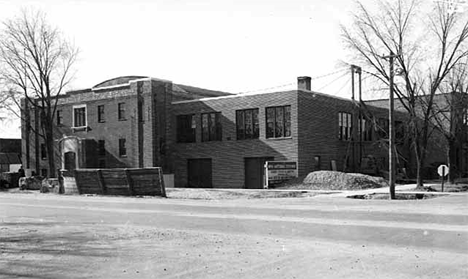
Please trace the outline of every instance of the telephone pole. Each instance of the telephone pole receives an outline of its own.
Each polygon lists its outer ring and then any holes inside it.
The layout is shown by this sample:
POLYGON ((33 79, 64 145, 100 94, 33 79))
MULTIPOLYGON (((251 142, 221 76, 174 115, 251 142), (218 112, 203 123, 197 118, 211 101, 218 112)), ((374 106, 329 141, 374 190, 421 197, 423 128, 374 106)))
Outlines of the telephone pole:
POLYGON ((389 183, 390 199, 395 199, 395 163, 396 159, 395 152, 395 144, 394 113, 394 88, 393 90, 394 84, 394 58, 398 55, 395 55, 391 50, 390 55, 382 57, 385 59, 389 58, 389 85, 390 89, 389 96, 389 183))

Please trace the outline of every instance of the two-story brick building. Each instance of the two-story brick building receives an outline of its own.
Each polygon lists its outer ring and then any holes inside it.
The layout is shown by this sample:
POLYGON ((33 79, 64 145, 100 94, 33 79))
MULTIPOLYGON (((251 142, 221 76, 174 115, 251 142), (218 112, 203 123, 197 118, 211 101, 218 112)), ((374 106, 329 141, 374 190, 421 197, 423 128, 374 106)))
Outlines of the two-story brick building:
MULTIPOLYGON (((57 140, 57 165, 65 169, 84 168, 145 167, 162 166, 165 173, 174 174, 176 187, 258 188, 262 187, 264 161, 292 161, 297 163, 299 177, 315 170, 333 169, 345 171, 357 171, 370 170, 365 164, 373 161, 373 168, 385 169, 388 153, 385 143, 385 125, 388 113, 385 109, 368 106, 346 99, 311 91, 309 77, 298 77, 298 88, 290 91, 237 95, 176 84, 169 81, 139 76, 130 76, 108 80, 89 89, 69 92, 59 99, 56 116, 55 133, 57 140)), ((47 176, 47 159, 40 138, 28 131, 28 125, 23 125, 23 148, 24 160, 30 168, 47 176)), ((407 144, 402 140, 399 144, 400 166, 404 166, 409 154, 407 144)), ((37 116, 33 112, 22 118, 30 120, 30 125, 38 125, 37 116)), ((397 119, 404 119, 404 114, 397 114, 397 119)))

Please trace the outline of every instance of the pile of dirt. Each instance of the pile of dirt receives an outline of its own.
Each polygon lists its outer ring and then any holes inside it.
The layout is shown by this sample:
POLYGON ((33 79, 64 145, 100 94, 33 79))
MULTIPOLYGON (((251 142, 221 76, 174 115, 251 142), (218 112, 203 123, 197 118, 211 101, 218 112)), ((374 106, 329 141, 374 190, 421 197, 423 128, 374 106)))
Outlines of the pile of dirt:
POLYGON ((334 171, 316 171, 308 174, 302 181, 302 183, 297 183, 297 180, 292 183, 291 182, 284 185, 280 188, 297 189, 331 190, 359 190, 363 189, 387 187, 389 186, 387 181, 381 177, 377 177, 356 173, 346 173, 334 171))

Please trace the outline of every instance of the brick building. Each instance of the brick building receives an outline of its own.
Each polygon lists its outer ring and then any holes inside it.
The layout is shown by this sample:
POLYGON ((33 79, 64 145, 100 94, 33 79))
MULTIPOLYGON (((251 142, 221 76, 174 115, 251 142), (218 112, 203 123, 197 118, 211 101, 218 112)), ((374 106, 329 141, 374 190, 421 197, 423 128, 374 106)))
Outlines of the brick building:
MULTIPOLYGON (((89 89, 69 92, 59 99, 55 126, 57 166, 65 169, 82 168, 146 167, 161 166, 166 174, 174 174, 176 187, 257 188, 261 188, 263 183, 263 166, 266 161, 297 161, 299 177, 311 171, 333 169, 344 171, 364 171, 373 172, 387 168, 386 127, 388 128, 387 110, 316 92, 310 91, 310 77, 299 77, 297 90, 247 95, 237 95, 176 84, 169 81, 139 76, 130 76, 108 80, 89 89)), ((48 172, 46 153, 40 138, 27 128, 39 124, 37 113, 24 110, 29 113, 23 117, 30 125, 22 125, 22 148, 27 167, 46 176, 48 172)), ((398 142, 399 164, 401 168, 407 164, 409 155, 408 144, 403 140, 398 142)), ((402 122, 405 114, 397 113, 397 124, 402 122)))

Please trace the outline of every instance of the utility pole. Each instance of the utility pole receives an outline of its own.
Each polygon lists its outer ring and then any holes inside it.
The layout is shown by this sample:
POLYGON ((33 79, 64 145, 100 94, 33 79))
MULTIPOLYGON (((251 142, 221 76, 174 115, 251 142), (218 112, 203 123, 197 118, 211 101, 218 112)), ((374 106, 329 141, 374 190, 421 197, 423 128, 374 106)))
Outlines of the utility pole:
POLYGON ((390 199, 395 199, 395 155, 395 146, 394 115, 394 89, 393 91, 394 83, 394 58, 398 55, 396 55, 391 51, 389 56, 384 56, 383 59, 389 59, 389 71, 390 69, 389 78, 389 85, 390 89, 389 98, 389 183, 390 199))
POLYGON ((352 122, 357 124, 358 129, 353 129, 352 134, 352 148, 353 168, 353 172, 360 171, 361 160, 362 154, 362 144, 361 109, 361 97, 362 92, 361 87, 361 67, 355 65, 351 65, 351 94, 352 92, 351 98, 354 105, 353 112, 353 116, 352 122), (355 103, 355 74, 358 74, 358 86, 359 84, 358 92, 359 102, 357 106, 355 103), (357 137, 359 140, 359 147, 358 154, 359 158, 357 161, 356 158, 355 146, 356 140, 356 133, 358 133, 357 137), (358 113, 356 116, 356 105, 358 108, 358 113), (356 164, 357 162, 359 165, 356 169, 356 164))

